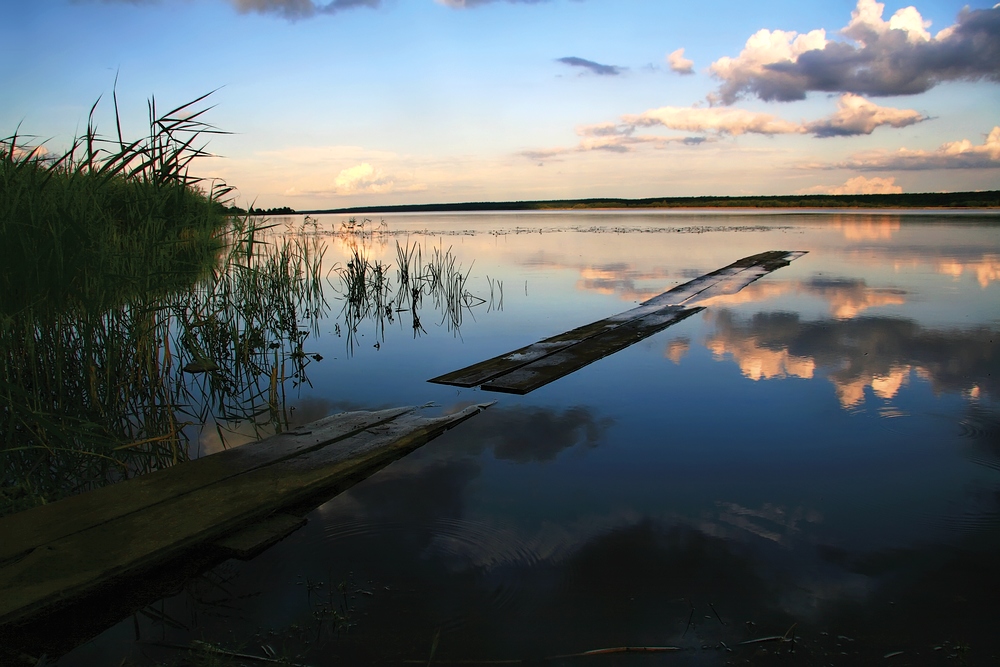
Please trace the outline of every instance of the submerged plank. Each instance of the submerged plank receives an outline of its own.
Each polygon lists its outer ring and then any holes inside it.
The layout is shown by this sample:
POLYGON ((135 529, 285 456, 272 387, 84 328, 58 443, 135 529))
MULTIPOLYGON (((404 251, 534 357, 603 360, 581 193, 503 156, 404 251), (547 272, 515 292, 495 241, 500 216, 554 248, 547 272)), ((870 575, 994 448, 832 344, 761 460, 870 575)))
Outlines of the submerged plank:
POLYGON ((212 545, 229 556, 243 560, 249 560, 293 532, 306 523, 306 518, 283 513, 276 513, 259 522, 216 541, 212 545))
POLYGON ((628 322, 620 326, 525 365, 483 384, 481 388, 485 390, 517 394, 525 394, 573 372, 595 361, 627 347, 700 311, 702 307, 687 308, 680 306, 670 306, 665 309, 628 322))
POLYGON ((623 325, 651 315, 674 306, 691 305, 709 296, 738 291, 758 278, 787 264, 804 253, 797 251, 768 251, 742 258, 731 264, 677 286, 629 310, 498 356, 431 379, 428 382, 464 387, 473 387, 490 383, 490 389, 504 391, 495 380, 529 364, 537 364, 541 360, 594 337, 601 336, 623 325))
POLYGON ((83 596, 120 577, 132 576, 178 557, 190 548, 214 542, 285 508, 337 494, 457 424, 482 411, 486 405, 474 405, 454 414, 430 419, 409 413, 369 428, 338 442, 238 474, 42 545, 19 558, 0 567, 0 625, 14 624, 83 596))
POLYGON ((0 518, 0 564, 18 557, 38 546, 145 508, 169 498, 289 457, 348 438, 366 429, 392 420, 415 409, 411 406, 370 412, 360 411, 341 413, 255 443, 251 443, 52 503, 0 518))

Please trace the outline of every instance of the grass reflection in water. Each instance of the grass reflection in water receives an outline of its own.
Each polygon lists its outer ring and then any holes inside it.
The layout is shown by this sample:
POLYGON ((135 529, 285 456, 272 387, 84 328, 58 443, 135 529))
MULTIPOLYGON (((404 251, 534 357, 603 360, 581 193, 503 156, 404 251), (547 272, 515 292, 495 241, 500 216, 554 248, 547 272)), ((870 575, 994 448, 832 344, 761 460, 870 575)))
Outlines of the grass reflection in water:
POLYGON ((423 246, 416 242, 395 243, 395 271, 392 265, 370 257, 364 242, 390 233, 384 221, 378 227, 370 228, 366 219, 359 223, 353 217, 334 234, 348 247, 349 257, 345 265, 336 264, 333 270, 338 280, 333 288, 344 302, 340 315, 347 341, 348 352, 353 353, 359 326, 367 319, 374 323, 377 347, 384 342, 386 324, 393 324, 402 313, 407 313, 414 337, 426 332, 420 317, 420 311, 426 299, 441 316, 439 325, 459 336, 464 315, 474 308, 488 303, 488 310, 502 310, 502 282, 490 280, 490 301, 474 294, 468 286, 472 266, 464 270, 450 247, 446 250, 440 245, 430 247, 430 256, 425 258, 423 246))
POLYGON ((159 116, 150 101, 150 137, 134 142, 104 140, 92 122, 64 155, 53 157, 39 147, 24 147, 16 135, 0 143, 0 399, 0 455, 3 461, 0 514, 13 512, 188 459, 192 428, 214 423, 221 437, 228 426, 248 420, 258 433, 280 431, 288 421, 283 409, 286 382, 307 383, 305 341, 310 331, 299 322, 324 316, 320 249, 316 243, 294 238, 273 242, 255 217, 233 217, 223 203, 231 189, 216 182, 207 193, 201 180, 187 175, 192 159, 208 154, 195 145, 202 134, 216 131, 199 120, 202 112, 192 107, 205 97, 159 116))

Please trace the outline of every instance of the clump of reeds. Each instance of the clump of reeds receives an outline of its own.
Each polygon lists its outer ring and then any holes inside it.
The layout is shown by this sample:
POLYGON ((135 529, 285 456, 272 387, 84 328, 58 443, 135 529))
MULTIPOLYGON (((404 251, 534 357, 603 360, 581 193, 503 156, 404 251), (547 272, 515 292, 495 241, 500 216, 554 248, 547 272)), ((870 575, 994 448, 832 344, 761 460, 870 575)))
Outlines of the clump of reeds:
POLYGON ((363 249, 354 244, 351 249, 351 257, 345 265, 334 267, 341 283, 335 288, 344 301, 341 315, 346 324, 348 349, 352 352, 358 327, 366 318, 374 322, 377 345, 384 337, 385 324, 394 322, 396 314, 409 312, 414 336, 425 332, 419 312, 425 299, 429 299, 435 310, 441 313, 441 325, 458 335, 464 315, 476 306, 486 303, 486 300, 473 294, 467 287, 471 267, 464 272, 450 246, 446 251, 440 246, 433 247, 430 258, 425 262, 421 245, 415 242, 404 246, 396 241, 396 255, 395 286, 390 282, 389 265, 369 260, 363 249))
POLYGON ((133 270, 138 266, 158 265, 161 274, 153 277, 154 285, 169 281, 171 272, 186 271, 203 263, 213 250, 211 242, 227 217, 223 200, 230 188, 218 182, 205 190, 203 181, 188 172, 193 159, 207 154, 199 143, 201 135, 218 131, 199 120, 205 110, 194 109, 205 96, 158 116, 154 100, 149 103, 150 134, 142 139, 126 142, 119 132, 113 141, 99 135, 93 120, 97 102, 91 109, 86 131, 62 154, 50 154, 41 146, 28 145, 16 133, 0 142, 0 275, 0 304, 5 312, 14 312, 41 300, 51 303, 70 301, 80 292, 103 280, 105 292, 132 287, 122 282, 150 272, 133 270))
POLYGON ((256 217, 229 217, 223 199, 230 189, 219 183, 206 190, 188 170, 193 159, 206 155, 199 136, 216 131, 199 119, 206 110, 193 109, 204 97, 160 115, 150 101, 150 136, 130 142, 100 138, 91 118, 86 131, 64 154, 53 156, 12 136, 0 144, 0 476, 0 515, 187 459, 190 430, 213 422, 251 421, 256 429, 279 430, 288 417, 283 414, 285 382, 305 382, 307 322, 323 316, 321 253, 315 244, 269 239, 256 217))

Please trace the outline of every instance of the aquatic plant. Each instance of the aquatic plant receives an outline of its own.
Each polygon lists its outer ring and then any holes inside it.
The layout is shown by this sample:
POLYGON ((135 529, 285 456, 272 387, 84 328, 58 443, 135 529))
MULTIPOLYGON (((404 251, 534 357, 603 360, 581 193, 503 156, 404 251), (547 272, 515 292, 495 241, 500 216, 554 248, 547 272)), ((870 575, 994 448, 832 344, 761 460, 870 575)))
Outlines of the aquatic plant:
POLYGON ((344 321, 349 354, 353 352, 359 325, 367 319, 374 323, 377 347, 384 339, 385 326, 394 322, 400 313, 409 313, 411 327, 414 337, 425 332, 419 312, 425 298, 429 298, 434 310, 441 313, 441 325, 457 335, 461 327, 463 316, 473 308, 486 303, 485 299, 474 295, 467 287, 471 267, 463 272, 450 246, 446 251, 439 245, 432 248, 430 259, 424 262, 422 246, 417 242, 401 245, 396 241, 395 287, 391 282, 389 274, 390 265, 369 258, 363 247, 356 244, 350 245, 351 255, 346 264, 333 267, 340 283, 333 286, 344 303, 339 317, 344 321))
POLYGON ((315 243, 269 239, 266 225, 253 216, 230 217, 221 199, 230 189, 218 183, 207 194, 187 171, 192 159, 207 154, 195 145, 201 133, 215 131, 197 119, 205 112, 191 108, 205 96, 158 117, 150 102, 150 137, 131 143, 100 139, 92 122, 64 155, 52 157, 37 148, 25 148, 15 134, 0 147, 0 515, 186 460, 192 435, 205 425, 215 425, 222 440, 230 423, 251 423, 256 434, 284 428, 284 385, 307 382, 305 341, 314 325, 302 329, 300 323, 323 317, 321 252, 315 243))

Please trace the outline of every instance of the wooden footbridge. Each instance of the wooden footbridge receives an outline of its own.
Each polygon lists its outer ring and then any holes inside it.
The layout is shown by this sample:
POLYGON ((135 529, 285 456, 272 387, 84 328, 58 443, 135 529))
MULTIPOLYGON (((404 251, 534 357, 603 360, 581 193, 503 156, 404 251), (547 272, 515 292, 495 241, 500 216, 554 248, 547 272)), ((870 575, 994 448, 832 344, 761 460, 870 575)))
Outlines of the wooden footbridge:
POLYGON ((421 417, 411 406, 371 412, 345 412, 266 439, 12 515, 0 519, 0 628, 16 625, 80 599, 117 580, 148 572, 199 546, 208 547, 228 556, 250 558, 305 523, 302 514, 484 409, 487 405, 473 405, 453 414, 434 418, 421 417))

